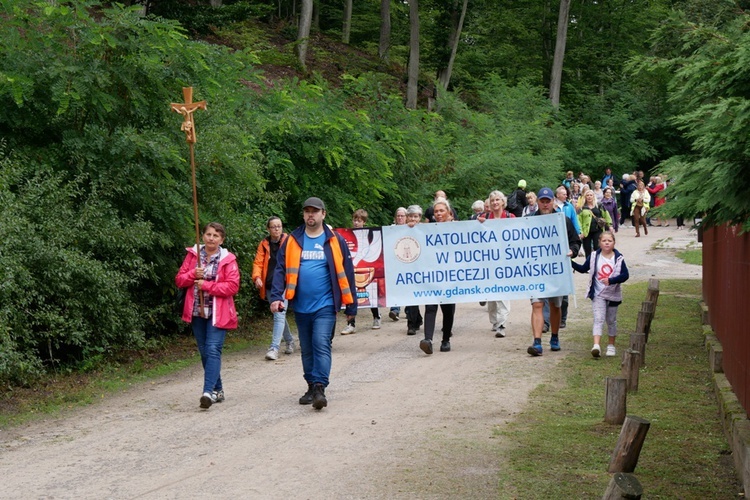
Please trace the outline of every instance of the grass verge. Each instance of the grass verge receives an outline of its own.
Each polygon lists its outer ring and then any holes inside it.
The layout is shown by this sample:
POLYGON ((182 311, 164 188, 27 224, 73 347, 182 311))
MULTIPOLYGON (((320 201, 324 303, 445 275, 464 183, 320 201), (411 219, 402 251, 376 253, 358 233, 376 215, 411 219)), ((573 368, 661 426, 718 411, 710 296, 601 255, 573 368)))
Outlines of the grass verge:
POLYGON ((686 250, 677 252, 676 256, 681 259, 686 263, 696 265, 702 265, 702 249, 695 249, 693 250, 686 250))
MULTIPOLYGON (((170 374, 200 362, 194 339, 187 329, 187 334, 172 337, 151 345, 145 350, 121 352, 85 372, 51 374, 39 380, 31 387, 5 387, 0 395, 0 430, 49 416, 55 416, 67 410, 94 403, 112 394, 120 392, 136 384, 170 374)), ((224 355, 258 345, 268 340, 264 337, 272 328, 272 318, 263 318, 253 321, 249 331, 230 331, 225 340, 224 355)))
MULTIPOLYGON (((660 297, 646 351, 646 366, 641 369, 638 391, 627 396, 627 414, 646 418, 651 424, 635 472, 644 489, 644 498, 721 499, 737 498, 742 491, 720 421, 705 350, 698 303, 701 296, 701 282, 697 280, 665 280, 660 282, 660 297)), ((620 375, 620 355, 629 343, 629 333, 633 331, 641 303, 645 299, 647 283, 635 283, 624 287, 624 301, 618 311, 618 357, 594 359, 589 352, 592 343, 590 313, 583 315, 588 319, 576 321, 564 331, 565 348, 571 350, 555 371, 555 377, 533 391, 527 410, 504 432, 514 444, 501 467, 498 498, 601 498, 610 480, 607 469, 621 426, 603 423, 605 377, 620 375)))

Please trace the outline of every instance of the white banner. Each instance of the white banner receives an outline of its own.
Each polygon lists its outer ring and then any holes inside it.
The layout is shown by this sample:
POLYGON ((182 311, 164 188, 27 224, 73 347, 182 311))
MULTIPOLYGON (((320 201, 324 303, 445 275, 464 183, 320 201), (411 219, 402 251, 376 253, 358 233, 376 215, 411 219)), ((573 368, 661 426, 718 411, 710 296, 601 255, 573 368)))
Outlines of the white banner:
POLYGON ((542 298, 573 294, 574 289, 565 218, 564 214, 558 212, 551 215, 503 219, 491 219, 484 222, 470 221, 435 223, 421 223, 412 228, 405 225, 384 226, 382 230, 387 306, 472 302, 490 300, 542 298))

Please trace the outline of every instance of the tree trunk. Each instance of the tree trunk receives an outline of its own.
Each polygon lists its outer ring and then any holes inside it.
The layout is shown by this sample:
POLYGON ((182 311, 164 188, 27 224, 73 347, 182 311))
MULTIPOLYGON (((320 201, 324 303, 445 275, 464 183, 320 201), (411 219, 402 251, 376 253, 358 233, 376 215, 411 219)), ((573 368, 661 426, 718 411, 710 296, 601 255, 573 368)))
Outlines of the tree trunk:
POLYGON ((297 41, 298 43, 296 48, 298 59, 302 69, 306 71, 306 57, 309 39, 312 15, 313 0, 302 0, 302 4, 297 41))
POLYGON ((561 0, 558 19, 557 34, 553 63, 550 81, 550 99, 553 107, 559 108, 561 82, 564 56, 567 37, 568 20, 569 16, 570 0, 561 0))
POLYGON ((344 0, 343 26, 342 31, 342 42, 349 45, 351 29, 351 24, 353 5, 352 6, 353 0, 344 0))
POLYGON ((408 74, 406 106, 409 109, 416 109, 417 105, 419 65, 419 34, 420 30, 418 0, 409 0, 410 39, 409 51, 408 74))
POLYGON ((381 7, 380 11, 381 17, 379 47, 378 54, 381 60, 388 63, 390 44, 391 28, 390 5, 392 0, 381 0, 381 7))
POLYGON ((448 42, 451 52, 447 67, 438 69, 438 83, 443 90, 447 90, 450 80, 453 66, 457 52, 468 4, 468 0, 463 0, 463 5, 459 14, 454 8, 452 19, 452 24, 450 37, 448 42))
POLYGON ((316 31, 316 32, 320 32, 320 0, 314 0, 313 7, 313 16, 312 25, 316 31))

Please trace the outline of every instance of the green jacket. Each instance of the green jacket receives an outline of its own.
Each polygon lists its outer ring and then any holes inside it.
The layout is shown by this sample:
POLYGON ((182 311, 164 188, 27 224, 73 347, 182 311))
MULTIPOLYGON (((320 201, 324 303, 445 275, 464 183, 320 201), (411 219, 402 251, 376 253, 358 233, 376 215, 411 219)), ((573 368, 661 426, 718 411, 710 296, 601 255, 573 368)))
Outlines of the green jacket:
MULTIPOLYGON (((593 212, 588 208, 585 205, 580 211, 577 216, 582 231, 583 237, 587 237, 590 231, 592 221, 594 218, 593 212)), ((601 204, 597 204, 597 207, 601 213, 603 218, 607 224, 606 229, 613 223, 609 213, 601 204)))

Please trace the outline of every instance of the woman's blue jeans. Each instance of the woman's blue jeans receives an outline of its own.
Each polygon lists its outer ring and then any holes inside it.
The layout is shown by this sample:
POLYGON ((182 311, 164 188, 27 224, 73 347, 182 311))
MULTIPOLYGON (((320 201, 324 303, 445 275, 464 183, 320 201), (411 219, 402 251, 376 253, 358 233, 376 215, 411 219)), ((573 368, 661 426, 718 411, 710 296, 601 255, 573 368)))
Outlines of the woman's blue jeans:
POLYGON ((284 311, 275 313, 273 313, 273 333, 272 337, 271 348, 279 349, 282 336, 285 342, 290 343, 294 341, 286 318, 286 312, 288 304, 288 300, 284 300, 284 311))
POLYGON ((336 313, 333 306, 328 306, 312 313, 301 313, 295 310, 295 315, 301 352, 304 377, 308 384, 321 384, 325 387, 328 386, 331 367, 331 344, 336 322, 336 313))
POLYGON ((221 363, 221 356, 226 334, 226 330, 218 328, 212 325, 212 318, 202 318, 195 315, 192 320, 192 329, 196 340, 204 370, 204 377, 203 392, 210 392, 223 390, 222 380, 220 375, 221 363))

